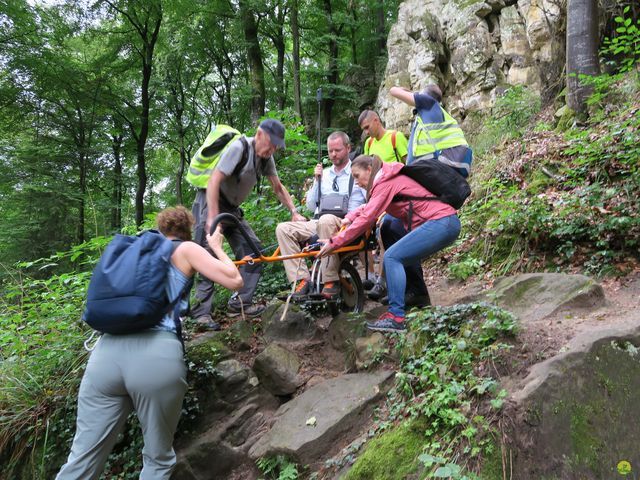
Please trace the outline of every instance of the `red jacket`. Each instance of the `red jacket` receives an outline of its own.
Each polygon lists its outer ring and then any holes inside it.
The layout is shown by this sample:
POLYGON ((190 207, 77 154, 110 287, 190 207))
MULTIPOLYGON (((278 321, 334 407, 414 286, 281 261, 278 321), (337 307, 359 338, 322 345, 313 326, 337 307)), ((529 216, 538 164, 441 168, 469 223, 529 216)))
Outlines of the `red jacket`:
MULTIPOLYGON (((350 243, 363 234, 374 224, 379 216, 384 212, 402 220, 408 230, 409 201, 402 201, 392 202, 392 198, 397 194, 416 197, 433 197, 434 195, 414 180, 399 173, 404 164, 393 162, 383 164, 374 181, 369 200, 358 208, 347 214, 345 218, 349 219, 352 223, 344 230, 330 239, 330 243, 333 248, 339 248, 350 243)), ((456 210, 449 205, 437 200, 412 200, 413 211, 411 228, 414 229, 429 220, 435 220, 455 214, 456 210)))

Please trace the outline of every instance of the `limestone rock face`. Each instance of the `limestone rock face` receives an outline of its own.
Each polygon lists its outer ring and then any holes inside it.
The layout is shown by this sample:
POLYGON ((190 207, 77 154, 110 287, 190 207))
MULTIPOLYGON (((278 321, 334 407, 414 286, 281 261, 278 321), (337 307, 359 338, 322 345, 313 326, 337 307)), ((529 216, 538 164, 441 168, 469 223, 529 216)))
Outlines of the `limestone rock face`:
POLYGON ((429 83, 439 83, 445 95, 445 107, 460 118, 471 112, 491 108, 499 91, 510 85, 525 84, 542 95, 543 89, 556 85, 563 69, 565 54, 564 30, 565 12, 557 6, 556 0, 492 0, 482 1, 466 0, 407 0, 400 5, 397 21, 390 30, 387 44, 389 57, 384 81, 380 88, 377 102, 380 113, 387 127, 409 132, 412 109, 387 94, 391 86, 401 86, 415 91, 423 89, 429 83))

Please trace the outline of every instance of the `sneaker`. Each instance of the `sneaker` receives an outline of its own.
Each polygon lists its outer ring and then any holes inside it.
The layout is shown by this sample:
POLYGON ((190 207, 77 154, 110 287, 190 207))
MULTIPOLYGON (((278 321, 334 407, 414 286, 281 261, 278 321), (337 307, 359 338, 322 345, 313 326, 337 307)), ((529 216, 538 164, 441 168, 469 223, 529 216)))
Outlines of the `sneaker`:
MULTIPOLYGON (((260 315, 266 308, 266 306, 261 304, 250 304, 248 305, 244 305, 244 315, 248 317, 255 317, 260 315)), ((242 309, 240 303, 229 303, 227 306, 227 312, 230 317, 234 317, 242 314, 242 309)))
POLYGON ((376 283, 372 289, 367 294, 370 299, 375 300, 377 301, 387 293, 387 289, 380 283, 376 283))
POLYGON ((310 288, 309 279, 301 279, 297 285, 292 296, 292 300, 300 300, 305 298, 309 294, 310 288))
MULTIPOLYGON (((404 298, 405 307, 409 308, 410 307, 423 307, 428 306, 431 304, 428 296, 421 295, 417 295, 410 293, 405 295, 405 300, 404 298)), ((381 304, 386 305, 389 303, 388 296, 383 296, 379 301, 381 304)))
POLYGON ((370 290, 375 286, 375 282, 368 278, 362 281, 363 289, 366 291, 370 290))
POLYGON ((374 331, 389 332, 402 332, 406 331, 406 325, 405 327, 404 317, 396 316, 390 312, 386 312, 381 315, 377 321, 373 322, 367 322, 366 325, 367 329, 374 331))
POLYGON ((201 330, 219 331, 221 328, 220 324, 214 321, 210 315, 204 315, 195 319, 196 327, 201 330))
POLYGON ((324 283, 323 290, 322 288, 321 294, 324 298, 332 300, 336 298, 340 293, 340 285, 338 281, 328 282, 324 283))

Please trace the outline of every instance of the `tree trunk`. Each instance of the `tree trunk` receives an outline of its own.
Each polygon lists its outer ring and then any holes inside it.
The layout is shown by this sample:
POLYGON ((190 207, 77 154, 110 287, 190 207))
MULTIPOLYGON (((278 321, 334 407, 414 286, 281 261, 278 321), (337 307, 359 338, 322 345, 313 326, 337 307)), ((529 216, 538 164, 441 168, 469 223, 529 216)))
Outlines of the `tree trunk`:
POLYGON ((112 150, 114 158, 113 181, 112 193, 111 222, 111 226, 112 230, 119 231, 122 227, 122 193, 123 187, 122 164, 121 154, 123 138, 122 134, 112 135, 112 150))
POLYGON ((265 92, 264 69, 261 50, 258 37, 258 26, 252 10, 248 8, 245 1, 241 0, 239 3, 239 13, 242 20, 243 29, 247 48, 247 57, 249 66, 249 70, 251 90, 251 102, 250 106, 251 116, 251 120, 255 124, 259 118, 263 116, 265 112, 265 92))
POLYGON ((298 0, 292 0, 291 7, 291 26, 293 46, 293 71, 294 107, 297 114, 302 120, 303 114, 301 99, 300 70, 300 38, 298 18, 298 0))
POLYGON ((87 187, 87 158, 84 152, 79 155, 79 173, 80 193, 78 222, 77 239, 77 243, 83 243, 85 239, 85 215, 86 201, 85 199, 87 187))
POLYGON ((135 118, 129 118, 122 116, 128 125, 136 144, 136 157, 137 177, 138 181, 135 198, 135 217, 136 225, 140 226, 144 219, 144 199, 147 182, 145 149, 149 133, 150 118, 150 107, 152 94, 150 87, 155 46, 158 38, 163 16, 161 1, 149 2, 138 10, 133 2, 125 2, 117 3, 113 1, 106 1, 110 6, 121 15, 125 21, 130 23, 135 33, 131 40, 133 49, 140 57, 142 77, 140 95, 140 109, 135 108, 135 118), (135 35, 141 42, 140 46, 135 45, 135 35))
POLYGON ((332 14, 332 7, 331 0, 324 0, 325 13, 327 18, 327 22, 329 30, 328 41, 328 48, 329 52, 327 72, 327 82, 329 85, 328 92, 325 93, 323 100, 323 120, 322 124, 325 129, 331 125, 332 115, 332 109, 335 102, 335 91, 334 86, 337 85, 339 76, 338 67, 338 56, 339 52, 338 39, 339 35, 332 14))
POLYGON ((566 37, 567 43, 566 47, 567 67, 567 105, 581 116, 586 115, 586 101, 592 90, 580 79, 581 75, 595 76, 600 73, 598 54, 599 37, 598 32, 598 4, 596 0, 569 0, 567 6, 567 33, 566 37))

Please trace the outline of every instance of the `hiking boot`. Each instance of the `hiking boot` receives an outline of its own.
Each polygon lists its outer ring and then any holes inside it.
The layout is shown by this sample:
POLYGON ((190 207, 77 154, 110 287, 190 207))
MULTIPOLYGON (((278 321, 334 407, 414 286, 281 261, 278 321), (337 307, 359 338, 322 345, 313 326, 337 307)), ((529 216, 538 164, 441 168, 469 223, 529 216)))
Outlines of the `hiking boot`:
POLYGON ((219 331, 221 328, 220 324, 214 321, 210 315, 204 315, 199 317, 194 320, 196 325, 197 329, 202 330, 219 331))
POLYGON ((367 329, 374 331, 387 332, 405 332, 406 328, 404 320, 404 317, 396 316, 390 312, 386 312, 380 316, 379 319, 374 322, 367 322, 366 325, 367 329))
POLYGON ((234 303, 236 302, 227 304, 227 312, 229 317, 235 317, 241 315, 244 309, 244 315, 248 317, 256 317, 260 315, 266 308, 266 306, 261 304, 254 304, 244 305, 242 310, 240 303, 234 303))
POLYGON ((340 292, 340 285, 338 281, 325 282, 321 294, 326 299, 332 300, 339 296, 340 292))
MULTIPOLYGON (((421 308, 430 305, 430 300, 428 296, 421 295, 417 295, 412 293, 407 293, 409 294, 405 294, 404 302, 406 308, 415 307, 419 307, 421 308)), ((381 304, 386 305, 389 303, 388 297, 386 295, 379 300, 381 304)))
POLYGON ((303 300, 308 296, 310 289, 310 284, 308 278, 300 280, 295 289, 293 294, 291 296, 292 300, 297 301, 303 300))
POLYGON ((377 301, 382 297, 386 295, 387 294, 387 290, 385 286, 384 286, 380 283, 376 283, 372 289, 367 294, 370 299, 377 301))

